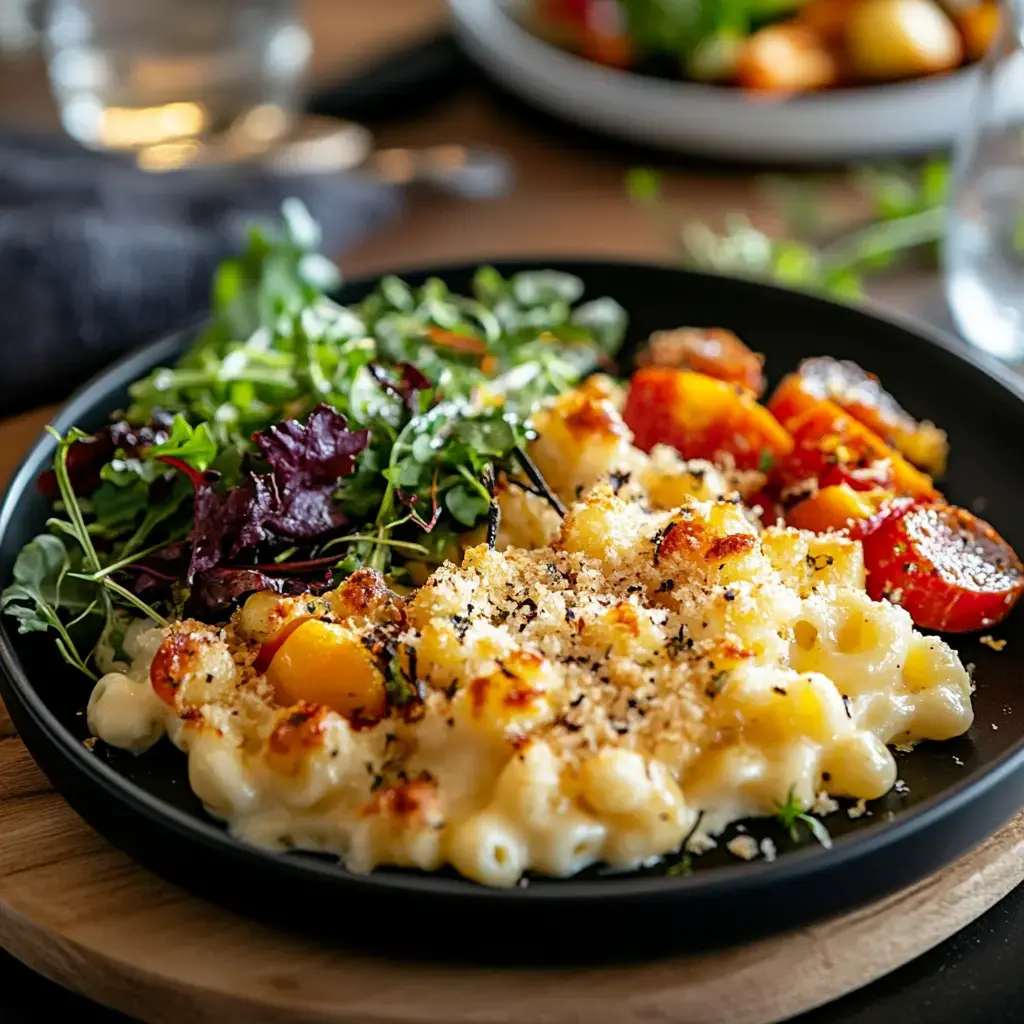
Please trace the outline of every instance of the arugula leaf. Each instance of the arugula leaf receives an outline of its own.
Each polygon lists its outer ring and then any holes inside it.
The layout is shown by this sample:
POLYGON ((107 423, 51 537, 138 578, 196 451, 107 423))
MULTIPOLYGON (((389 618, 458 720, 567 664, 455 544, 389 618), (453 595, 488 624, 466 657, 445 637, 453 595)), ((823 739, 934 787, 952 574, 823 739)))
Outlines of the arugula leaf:
POLYGON ((40 605, 49 605, 75 611, 82 611, 94 603, 94 596, 88 587, 82 587, 74 580, 65 579, 72 565, 66 547, 59 537, 49 534, 42 534, 33 539, 19 553, 12 573, 14 582, 0 596, 0 607, 28 598, 40 605))
POLYGON ((145 514, 149 504, 149 487, 142 481, 136 480, 125 486, 105 482, 91 495, 92 507, 96 515, 96 522, 90 525, 91 532, 96 535, 107 537, 115 537, 131 527, 141 515, 145 514))
POLYGON ((68 575, 72 564, 68 551, 61 539, 51 534, 42 534, 33 539, 19 552, 13 571, 14 582, 0 594, 0 610, 18 620, 20 633, 38 632, 53 629, 58 633, 57 647, 65 660, 91 679, 97 678, 85 662, 58 613, 58 609, 79 613, 78 620, 88 616, 97 606, 95 589, 68 575))
POLYGON ((217 446, 206 423, 199 423, 194 429, 179 413, 174 418, 169 436, 167 440, 148 449, 146 454, 149 458, 160 460, 172 457, 185 463, 200 472, 205 471, 217 456, 217 446))
POLYGON ((490 506, 490 499, 485 497, 478 492, 460 483, 445 493, 445 505, 458 522, 467 527, 472 527, 480 519, 486 515, 490 506))
POLYGON ((88 435, 74 427, 63 438, 51 427, 46 428, 58 441, 54 459, 54 469, 63 507, 68 516, 67 520, 51 518, 46 525, 76 539, 81 552, 82 572, 63 571, 68 578, 98 585, 98 600, 104 609, 107 625, 111 623, 113 615, 112 599, 115 595, 122 601, 134 607, 160 625, 167 625, 166 619, 110 577, 110 570, 103 567, 85 521, 81 505, 72 487, 68 469, 68 453, 73 446, 88 435))

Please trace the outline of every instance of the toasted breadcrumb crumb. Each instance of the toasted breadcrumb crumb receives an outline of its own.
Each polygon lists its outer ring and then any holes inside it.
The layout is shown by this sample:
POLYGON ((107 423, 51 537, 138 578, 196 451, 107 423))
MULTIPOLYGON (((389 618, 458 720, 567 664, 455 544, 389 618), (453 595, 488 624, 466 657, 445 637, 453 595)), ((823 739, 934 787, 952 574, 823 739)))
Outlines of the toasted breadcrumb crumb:
POLYGON ((759 846, 756 840, 752 836, 745 834, 741 834, 730 840, 727 844, 727 848, 734 856, 747 861, 755 859, 759 853, 759 846))
POLYGON ((848 809, 847 814, 852 819, 857 819, 863 816, 867 813, 866 800, 861 799, 853 806, 848 809))
POLYGON ((712 837, 702 833, 697 833, 689 839, 686 845, 686 851, 696 854, 701 854, 716 848, 718 844, 712 837))
POLYGON ((980 643, 988 647, 995 652, 1000 652, 1007 646, 1007 639, 996 639, 989 635, 985 635, 980 638, 980 643))
POLYGON ((819 816, 824 816, 832 813, 840 808, 838 802, 832 798, 823 790, 817 794, 814 802, 811 808, 811 812, 819 816))

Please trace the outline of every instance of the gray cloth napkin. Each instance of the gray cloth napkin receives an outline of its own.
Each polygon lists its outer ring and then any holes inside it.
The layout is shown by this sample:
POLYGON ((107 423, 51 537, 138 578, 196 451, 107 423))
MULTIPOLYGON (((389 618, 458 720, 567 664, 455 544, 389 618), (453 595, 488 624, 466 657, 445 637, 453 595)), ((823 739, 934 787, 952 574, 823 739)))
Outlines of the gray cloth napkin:
POLYGON ((143 172, 123 157, 88 151, 66 137, 0 131, 0 416, 59 399, 124 352, 162 334, 207 309, 211 277, 218 262, 243 246, 247 226, 254 219, 277 221, 282 201, 292 195, 303 201, 323 229, 325 253, 336 256, 395 215, 401 206, 400 192, 392 187, 339 174, 283 176, 253 167, 198 169, 156 174, 143 172))

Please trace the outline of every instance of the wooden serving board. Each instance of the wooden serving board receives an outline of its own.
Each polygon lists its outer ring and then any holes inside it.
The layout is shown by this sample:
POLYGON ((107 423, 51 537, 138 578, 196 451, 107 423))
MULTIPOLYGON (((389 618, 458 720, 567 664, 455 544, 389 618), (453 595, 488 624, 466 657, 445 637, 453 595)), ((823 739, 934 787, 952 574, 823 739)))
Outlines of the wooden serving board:
POLYGON ((729 1024, 772 1024, 832 1000, 870 982, 926 951, 975 919, 1024 879, 1024 814, 951 867, 907 891, 832 921, 737 949, 622 967, 530 969, 421 965, 362 956, 263 927, 174 888, 106 844, 55 793, 23 747, 0 704, 0 944, 34 970, 90 998, 153 1024, 221 1024, 225 1021, 265 1024, 438 1024, 624 1024, 631 1021, 698 1024, 720 1022, 727 1006, 729 1024))

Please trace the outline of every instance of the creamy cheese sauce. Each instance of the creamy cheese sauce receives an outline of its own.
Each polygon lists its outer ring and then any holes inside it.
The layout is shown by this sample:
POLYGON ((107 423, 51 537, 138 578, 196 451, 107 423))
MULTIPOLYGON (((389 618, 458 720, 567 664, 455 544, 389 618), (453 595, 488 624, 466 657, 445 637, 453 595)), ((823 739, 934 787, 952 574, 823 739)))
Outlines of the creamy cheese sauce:
POLYGON ((364 570, 328 596, 295 598, 255 595, 224 629, 187 621, 163 630, 134 625, 124 643, 132 664, 116 666, 97 683, 87 710, 93 733, 112 745, 139 753, 165 734, 188 755, 190 784, 208 809, 247 841, 278 849, 300 848, 335 853, 357 873, 388 864, 435 870, 447 863, 484 885, 513 886, 527 870, 564 878, 596 862, 629 869, 678 851, 686 840, 697 851, 737 818, 773 814, 782 802, 830 807, 829 798, 875 799, 893 787, 897 772, 889 746, 960 736, 972 723, 969 679, 955 652, 937 638, 919 635, 903 608, 867 597, 860 544, 839 536, 760 528, 733 489, 757 487, 706 464, 686 464, 666 449, 645 455, 632 447, 610 396, 584 396, 594 407, 581 417, 578 391, 546 411, 534 457, 571 508, 564 522, 522 490, 506 489, 500 549, 469 546, 460 566, 442 565, 413 596, 400 600, 364 570), (263 642, 291 627, 268 669, 254 664, 263 642))

